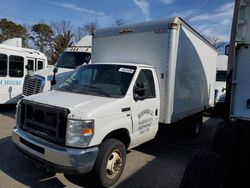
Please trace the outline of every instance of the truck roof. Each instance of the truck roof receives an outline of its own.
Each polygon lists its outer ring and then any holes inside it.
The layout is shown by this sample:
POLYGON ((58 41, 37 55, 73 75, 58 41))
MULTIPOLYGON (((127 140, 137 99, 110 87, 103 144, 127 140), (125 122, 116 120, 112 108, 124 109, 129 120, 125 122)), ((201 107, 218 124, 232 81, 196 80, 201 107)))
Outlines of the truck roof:
POLYGON ((148 32, 150 31, 159 32, 163 32, 169 29, 170 28, 174 28, 179 25, 182 25, 193 33, 198 37, 211 46, 215 50, 216 50, 214 46, 204 37, 195 30, 180 17, 176 16, 169 19, 161 20, 157 20, 144 22, 132 24, 124 25, 125 26, 110 27, 97 29, 94 35, 94 37, 102 37, 118 35, 132 33, 148 32))
POLYGON ((18 52, 22 52, 28 54, 26 55, 31 57, 35 55, 36 57, 38 56, 42 58, 43 58, 47 57, 42 53, 39 51, 32 49, 27 48, 23 48, 12 46, 7 45, 3 44, 0 44, 0 48, 2 49, 14 51, 18 52))
POLYGON ((90 35, 86 35, 80 39, 75 45, 69 47, 64 51, 66 51, 73 52, 71 51, 78 52, 87 52, 91 53, 92 43, 92 36, 90 35))
POLYGON ((134 63, 119 62, 96 62, 92 65, 99 64, 109 64, 113 65, 111 64, 116 65, 125 65, 132 66, 141 67, 150 68, 154 68, 154 66, 148 64, 134 63))

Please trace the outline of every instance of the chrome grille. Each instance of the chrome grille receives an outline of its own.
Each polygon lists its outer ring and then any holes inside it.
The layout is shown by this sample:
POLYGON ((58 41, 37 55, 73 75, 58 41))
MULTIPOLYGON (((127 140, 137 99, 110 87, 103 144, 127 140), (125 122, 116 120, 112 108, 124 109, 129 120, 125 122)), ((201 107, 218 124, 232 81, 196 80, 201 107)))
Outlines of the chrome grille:
POLYGON ((65 138, 66 130, 67 118, 69 111, 66 109, 53 106, 36 103, 31 102, 26 100, 22 100, 21 104, 21 109, 20 128, 32 134, 44 139, 52 142, 59 145, 65 145, 65 138))
POLYGON ((44 83, 44 79, 43 79, 39 77, 34 75, 33 76, 29 75, 26 75, 24 80, 23 89, 23 96, 27 96, 35 94, 42 92, 42 90, 44 83))

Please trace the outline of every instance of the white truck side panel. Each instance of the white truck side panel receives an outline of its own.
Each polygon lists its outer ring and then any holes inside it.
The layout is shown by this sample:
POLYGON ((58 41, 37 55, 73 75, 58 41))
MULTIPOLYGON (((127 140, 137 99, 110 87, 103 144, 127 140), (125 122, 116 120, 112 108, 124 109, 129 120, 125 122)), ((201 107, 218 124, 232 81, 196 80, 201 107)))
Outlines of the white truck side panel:
POLYGON ((249 75, 250 65, 249 61, 250 57, 250 0, 241 0, 239 6, 238 15, 234 15, 234 21, 235 27, 232 31, 232 36, 236 36, 236 39, 231 39, 231 46, 234 50, 234 53, 231 53, 229 57, 229 61, 232 60, 233 62, 232 89, 231 94, 231 102, 230 117, 239 119, 250 120, 250 86, 249 88, 250 80, 250 73, 249 75))
POLYGON ((181 26, 179 32, 179 42, 177 56, 176 72, 175 77, 174 100, 172 122, 182 118, 194 113, 201 111, 206 108, 210 107, 214 105, 214 88, 215 84, 216 68, 217 52, 203 40, 192 32, 191 32, 186 28, 181 26))
POLYGON ((167 32, 163 33, 145 32, 123 35, 109 36, 97 38, 94 40, 92 62, 125 62, 134 63, 147 64, 152 65, 156 67, 157 75, 160 87, 161 106, 160 107, 160 122, 163 122, 164 116, 165 115, 163 112, 167 105, 165 98, 167 94, 167 88, 166 90, 167 80, 168 65, 169 35, 169 29, 167 32))
POLYGON ((248 119, 249 121, 250 117, 250 108, 247 104, 250 99, 250 86, 249 88, 250 82, 250 72, 249 74, 250 66, 249 60, 250 58, 250 45, 248 45, 248 48, 242 47, 241 48, 237 50, 236 61, 237 64, 235 64, 232 84, 232 95, 231 108, 231 112, 230 116, 233 118, 248 119))

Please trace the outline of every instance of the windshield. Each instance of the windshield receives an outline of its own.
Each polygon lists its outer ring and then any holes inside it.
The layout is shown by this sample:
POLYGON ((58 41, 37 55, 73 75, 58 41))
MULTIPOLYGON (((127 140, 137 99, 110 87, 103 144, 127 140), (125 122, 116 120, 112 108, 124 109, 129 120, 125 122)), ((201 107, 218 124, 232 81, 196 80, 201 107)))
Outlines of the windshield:
POLYGON ((76 67, 85 63, 88 64, 90 60, 91 56, 91 53, 83 52, 63 52, 59 59, 58 60, 56 64, 57 67, 64 68, 75 69, 76 67))
POLYGON ((227 75, 227 71, 217 71, 216 77, 216 81, 226 82, 227 75))
POLYGON ((81 67, 74 72, 61 84, 57 90, 78 93, 92 95, 111 97, 119 98, 125 96, 131 81, 136 70, 135 66, 116 65, 96 64, 86 65, 81 67))

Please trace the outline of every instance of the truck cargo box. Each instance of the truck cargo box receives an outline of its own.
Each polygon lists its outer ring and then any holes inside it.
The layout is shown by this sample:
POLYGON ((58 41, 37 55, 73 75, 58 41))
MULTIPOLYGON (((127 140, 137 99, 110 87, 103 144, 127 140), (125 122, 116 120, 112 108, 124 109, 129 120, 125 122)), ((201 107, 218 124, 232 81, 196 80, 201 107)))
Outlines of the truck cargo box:
POLYGON ((214 106, 214 91, 216 71, 216 67, 217 53, 215 48, 203 37, 180 18, 177 17, 167 20, 147 22, 131 25, 100 29, 95 34, 93 38, 93 52, 92 63, 103 62, 121 62, 147 64, 155 66, 160 87, 161 102, 160 109, 160 122, 169 124, 214 106))

